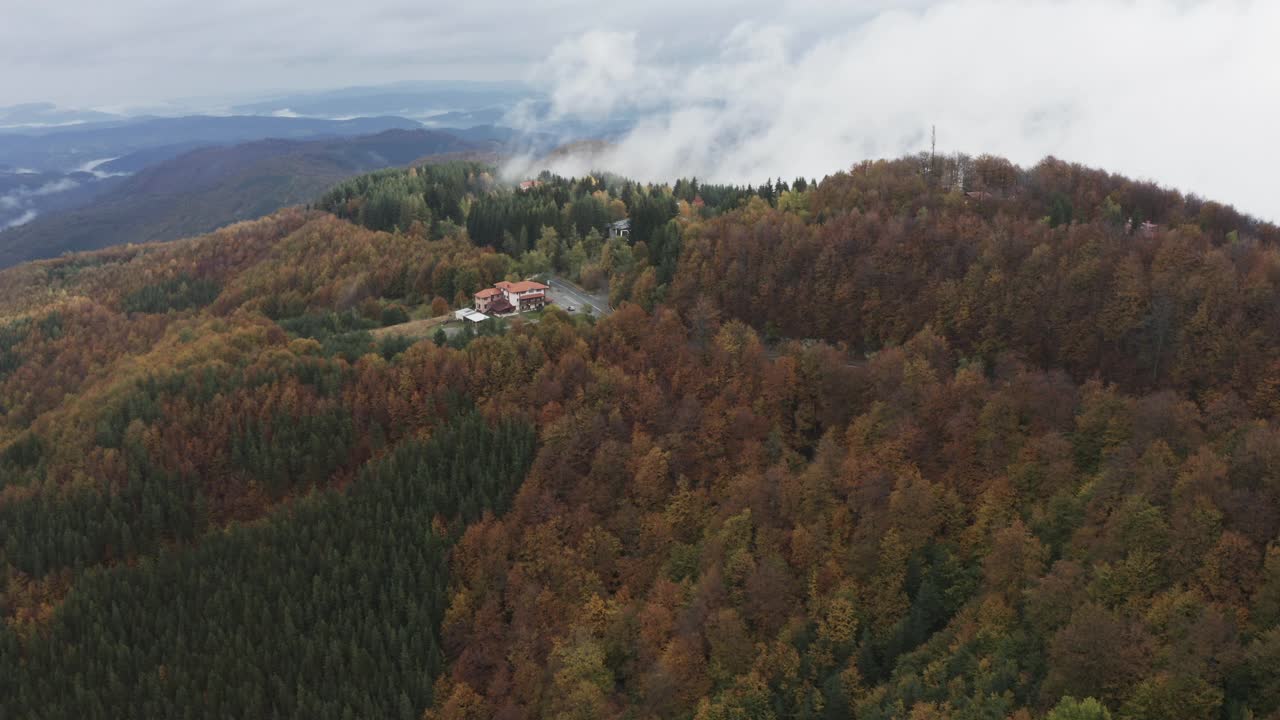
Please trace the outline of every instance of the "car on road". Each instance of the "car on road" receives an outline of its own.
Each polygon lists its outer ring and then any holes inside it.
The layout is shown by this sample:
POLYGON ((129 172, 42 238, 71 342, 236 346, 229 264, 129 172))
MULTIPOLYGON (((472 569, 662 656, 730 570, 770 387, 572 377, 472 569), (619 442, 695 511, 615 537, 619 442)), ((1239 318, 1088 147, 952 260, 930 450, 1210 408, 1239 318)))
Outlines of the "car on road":
POLYGON ((575 307, 571 305, 566 305, 565 310, 569 312, 573 312, 575 309, 575 307))

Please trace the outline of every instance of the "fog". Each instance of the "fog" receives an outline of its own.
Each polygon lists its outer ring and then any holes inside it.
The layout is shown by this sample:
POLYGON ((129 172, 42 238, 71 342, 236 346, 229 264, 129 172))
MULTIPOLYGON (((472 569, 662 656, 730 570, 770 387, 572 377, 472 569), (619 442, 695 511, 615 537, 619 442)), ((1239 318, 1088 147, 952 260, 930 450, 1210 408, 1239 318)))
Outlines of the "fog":
POLYGON ((16 227, 31 222, 40 214, 33 206, 36 198, 68 191, 79 186, 78 182, 69 178, 61 178, 33 187, 22 185, 0 195, 0 230, 16 227))
POLYGON ((536 117, 526 108, 509 118, 529 129, 549 128, 556 119, 601 119, 638 112, 646 119, 602 158, 612 170, 652 180, 692 174, 715 180, 758 182, 770 177, 821 176, 865 158, 890 157, 925 149, 934 124, 940 151, 1003 154, 1026 166, 1049 154, 1199 193, 1274 220, 1280 219, 1280 194, 1265 173, 1280 160, 1280 147, 1268 134, 1280 111, 1280 3, 1273 0, 725 0, 606 3, 572 0, 543 3, 479 0, 462 4, 422 3, 417 0, 311 1, 304 10, 293 0, 168 0, 66 1, 10 3, 0 28, 0 97, 6 103, 46 100, 73 107, 111 109, 158 104, 207 110, 212 100, 353 85, 472 80, 526 81, 552 98, 552 114, 536 117))
MULTIPOLYGON (((600 168, 651 181, 693 175, 716 181, 759 182, 771 177, 820 177, 866 158, 892 157, 928 149, 930 127, 936 125, 939 152, 998 153, 1026 166, 1052 155, 1197 193, 1272 220, 1280 219, 1280 196, 1267 172, 1280 164, 1280 146, 1269 135, 1280 113, 1280 3, 1145 1, 1141 2, 956 0, 918 11, 885 11, 862 23, 801 41, 787 26, 747 22, 729 30, 706 59, 690 63, 664 60, 661 36, 627 31, 592 31, 557 44, 531 74, 551 94, 552 112, 541 117, 515 116, 529 130, 566 117, 595 119, 617 112, 640 112, 646 119, 599 157, 560 159, 552 169, 569 174, 600 168)), ((509 170, 519 175, 535 169, 516 162, 509 170)))

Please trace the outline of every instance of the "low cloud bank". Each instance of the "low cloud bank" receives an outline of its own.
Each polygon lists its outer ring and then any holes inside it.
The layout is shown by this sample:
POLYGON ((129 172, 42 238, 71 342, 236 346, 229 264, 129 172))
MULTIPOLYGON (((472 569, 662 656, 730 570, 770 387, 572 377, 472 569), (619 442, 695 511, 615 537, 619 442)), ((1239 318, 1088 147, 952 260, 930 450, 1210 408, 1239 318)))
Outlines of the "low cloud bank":
MULTIPOLYGON (((723 38, 713 59, 688 64, 664 59, 659 39, 628 32, 592 31, 555 46, 534 76, 549 91, 551 109, 539 117, 513 115, 530 131, 568 119, 596 121, 620 114, 637 115, 635 127, 591 158, 559 157, 551 168, 565 174, 603 168, 648 181, 695 175, 708 180, 757 183, 771 177, 822 176, 868 158, 892 157, 928 149, 930 125, 937 125, 939 152, 994 153, 1029 166, 1048 154, 1138 177, 1221 201, 1271 220, 1280 220, 1280 199, 1269 171, 1280 164, 1280 146, 1270 135, 1280 111, 1280 46, 1272 36, 1280 24, 1280 3, 1239 1, 951 0, 917 11, 885 11, 858 25, 800 39, 786 27, 743 23, 723 38)), ((537 170, 526 161, 509 167, 515 175, 537 170)))
POLYGON ((25 210, 23 213, 12 219, 6 221, 0 222, 0 230, 7 229, 20 226, 32 221, 39 215, 35 210, 25 210))
MULTIPOLYGON (((125 176, 131 174, 126 172, 114 172, 97 169, 103 165, 119 158, 119 156, 111 157, 93 160, 84 163, 77 168, 76 172, 88 173, 99 179, 125 176)), ((75 186, 73 182, 72 187, 75 186)))
POLYGON ((37 198, 67 191, 80 186, 77 181, 67 178, 62 178, 34 187, 20 186, 0 196, 0 231, 29 223, 39 215, 34 205, 37 198))

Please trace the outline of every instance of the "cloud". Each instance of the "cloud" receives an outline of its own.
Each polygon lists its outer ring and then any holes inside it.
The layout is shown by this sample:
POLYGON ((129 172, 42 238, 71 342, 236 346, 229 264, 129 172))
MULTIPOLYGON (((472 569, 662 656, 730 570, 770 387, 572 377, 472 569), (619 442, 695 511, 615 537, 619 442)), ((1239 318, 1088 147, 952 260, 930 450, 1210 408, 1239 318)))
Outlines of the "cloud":
POLYGON ((170 101, 185 109, 190 97, 226 97, 406 81, 509 80, 519 77, 562 41, 598 29, 614 29, 662 39, 661 51, 670 58, 693 58, 706 54, 707 38, 721 37, 742 18, 772 18, 804 34, 818 34, 832 24, 849 25, 888 5, 923 4, 929 0, 795 0, 781 5, 773 0, 706 0, 696 3, 673 0, 650 0, 644 3, 601 3, 594 0, 555 0, 551 2, 515 2, 511 0, 471 0, 465 3, 425 3, 420 0, 310 1, 302 12, 296 0, 113 0, 62 0, 58 2, 13 2, 6 4, 0 36, 0 95, 6 102, 49 101, 68 106, 99 106, 118 110, 170 101))
POLYGON ((16 211, 17 215, 6 219, 0 216, 0 230, 12 228, 28 223, 37 217, 38 213, 34 206, 33 199, 67 191, 80 186, 77 181, 67 178, 60 178, 35 187, 20 186, 0 196, 0 212, 11 213, 16 211))
POLYGON ((26 210, 16 218, 3 222, 0 226, 0 230, 12 228, 20 226, 30 222, 36 218, 38 214, 35 210, 26 210))
POLYGON ((67 178, 62 178, 41 185, 33 189, 29 189, 21 187, 9 194, 17 197, 32 196, 36 197, 50 195, 73 189, 80 185, 77 181, 67 178))
MULTIPOLYGON (((553 102, 543 121, 600 117, 602 113, 635 112, 643 119, 592 165, 643 179, 659 180, 691 175, 717 181, 758 182, 770 177, 823 176, 865 158, 891 157, 927 149, 930 125, 937 125, 939 150, 1001 154, 1027 166, 1050 154, 1194 192, 1273 220, 1280 219, 1280 203, 1269 170, 1280 165, 1280 147, 1269 135, 1280 110, 1280 45, 1271 37, 1280 24, 1280 2, 1192 2, 1172 0, 949 0, 913 10, 884 10, 861 22, 814 33, 783 24, 741 23, 726 34, 708 56, 691 62, 664 58, 660 34, 588 32, 554 46, 534 76, 548 85, 553 102)), ((570 160, 556 169, 571 172, 588 169, 570 160)))
POLYGON ((636 100, 626 92, 645 89, 657 79, 653 76, 639 77, 641 71, 637 64, 636 34, 632 32, 591 31, 572 41, 557 45, 539 69, 539 80, 551 85, 551 111, 555 116, 572 115, 594 119, 607 118, 628 100, 636 100))
MULTIPOLYGON (((119 156, 115 156, 87 161, 76 168, 75 172, 87 173, 92 175, 98 179, 127 176, 129 172, 114 172, 99 170, 98 168, 103 165, 119 158, 119 156)), ((77 185, 73 182, 70 186, 55 190, 52 192, 60 192, 64 190, 73 188, 77 185)))
POLYGON ((1279 220, 1280 203, 1266 170, 1275 164, 1280 146, 1269 139, 1270 126, 1280 113, 1280 45, 1271 38, 1280 24, 1280 3, 1273 0, 789 0, 650 0, 641 4, 562 0, 544 3, 480 0, 452 4, 402 0, 312 0, 301 14, 296 0, 118 0, 9 3, 0 31, 0 95, 7 103, 47 99, 63 105, 125 107, 169 101, 173 108, 207 111, 225 98, 402 81, 526 79, 548 90, 553 115, 590 121, 633 112, 645 119, 616 154, 619 170, 655 178, 695 173, 715 179, 760 181, 771 176, 822 175, 864 158, 896 155, 926 148, 929 126, 936 123, 943 150, 1001 153, 1027 165, 1049 153, 1200 193, 1279 220))

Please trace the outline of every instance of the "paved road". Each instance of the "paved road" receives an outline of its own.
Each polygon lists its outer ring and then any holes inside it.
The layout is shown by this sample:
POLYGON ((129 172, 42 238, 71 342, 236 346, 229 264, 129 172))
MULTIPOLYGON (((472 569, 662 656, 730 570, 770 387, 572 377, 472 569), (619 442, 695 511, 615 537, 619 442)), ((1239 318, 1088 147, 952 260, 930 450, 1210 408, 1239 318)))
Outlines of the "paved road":
POLYGON ((558 277, 550 277, 547 282, 551 289, 549 300, 563 307, 573 306, 580 311, 585 308, 591 308, 592 314, 601 317, 609 315, 612 311, 608 304, 606 297, 589 293, 582 288, 558 277))

